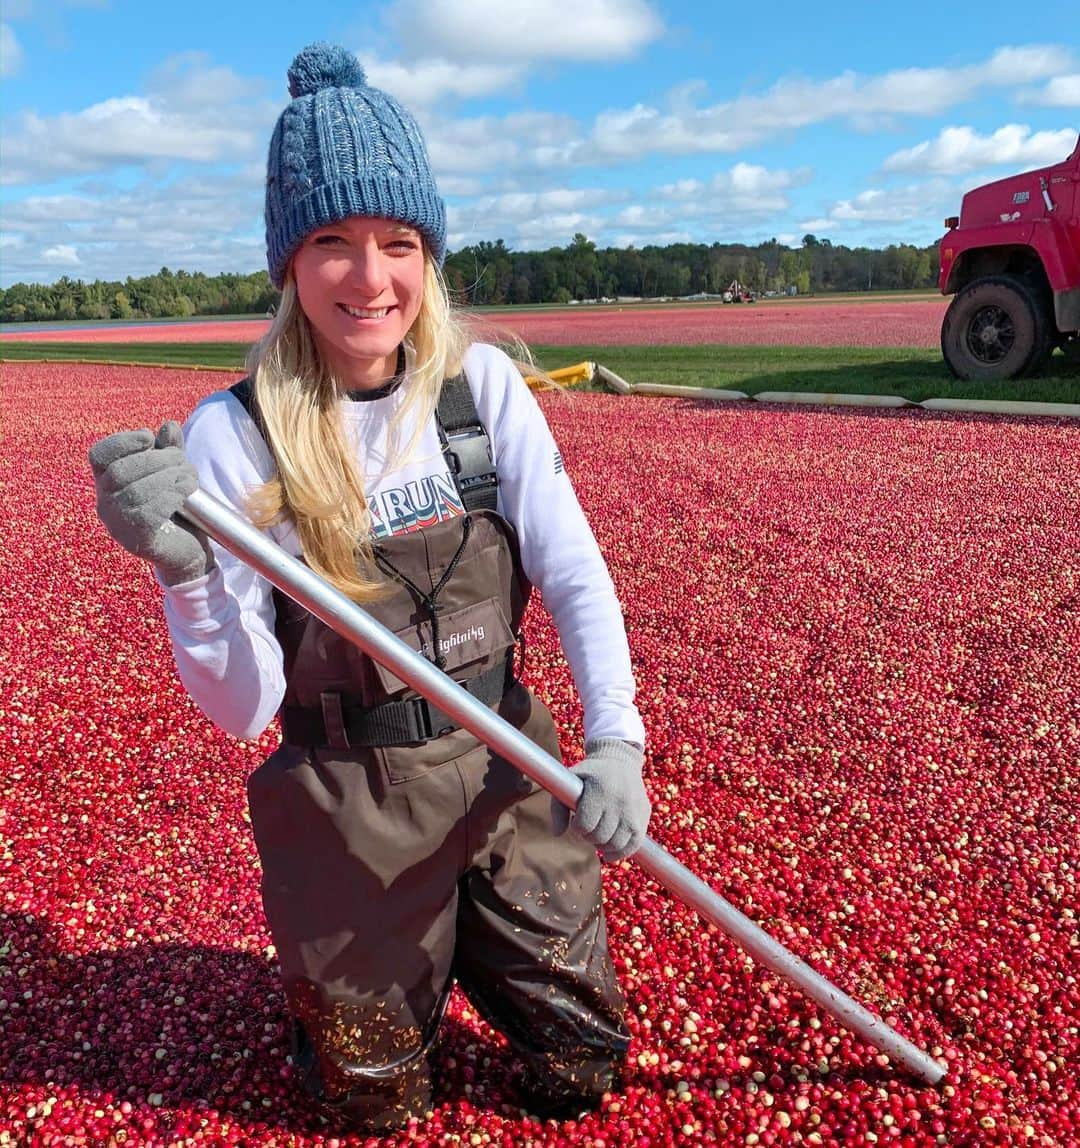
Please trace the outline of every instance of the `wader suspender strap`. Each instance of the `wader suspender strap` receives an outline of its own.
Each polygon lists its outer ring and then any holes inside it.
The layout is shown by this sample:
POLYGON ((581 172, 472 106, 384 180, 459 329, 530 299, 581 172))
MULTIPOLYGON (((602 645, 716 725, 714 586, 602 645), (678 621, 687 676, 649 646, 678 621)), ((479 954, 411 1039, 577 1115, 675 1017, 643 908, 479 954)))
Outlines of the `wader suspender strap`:
POLYGON ((440 440, 448 466, 466 511, 481 509, 496 510, 498 481, 488 433, 480 419, 465 374, 444 381, 436 413, 440 440))
POLYGON ((245 378, 228 388, 230 393, 238 400, 251 418, 265 441, 269 442, 260 413, 254 402, 253 381, 249 376, 245 378))
MULTIPOLYGON (((454 481, 466 511, 481 509, 497 510, 498 480, 488 433, 480 419, 466 375, 462 373, 443 383, 436 414, 440 439, 454 481)), ((516 637, 522 670, 525 663, 525 635, 523 629, 516 637)), ((510 682, 518 676, 511 665, 510 682)))
MULTIPOLYGON (((283 705, 280 716, 285 740, 291 744, 324 745, 344 749, 429 741, 459 728, 457 722, 423 697, 385 703, 376 707, 340 706, 340 695, 333 695, 333 713, 325 713, 330 695, 323 695, 323 711, 283 705)), ((467 380, 463 374, 444 382, 436 413, 439 440, 465 511, 496 508, 497 481, 488 434, 480 419, 467 380)), ((490 706, 500 700, 515 679, 512 649, 504 661, 460 684, 477 699, 490 706)), ((264 427, 254 400, 252 380, 247 377, 229 388, 266 440, 264 427)))

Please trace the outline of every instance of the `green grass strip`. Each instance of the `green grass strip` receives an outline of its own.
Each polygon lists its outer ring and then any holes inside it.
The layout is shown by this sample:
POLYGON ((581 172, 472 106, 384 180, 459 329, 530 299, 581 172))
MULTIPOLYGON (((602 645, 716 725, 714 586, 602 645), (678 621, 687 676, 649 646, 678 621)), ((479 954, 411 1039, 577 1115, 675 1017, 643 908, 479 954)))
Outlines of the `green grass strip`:
MULTIPOLYGON (((1043 377, 988 383, 959 382, 949 374, 937 349, 895 348, 698 345, 653 346, 537 345, 533 350, 540 365, 552 369, 586 360, 599 362, 632 383, 654 383, 739 390, 751 395, 765 390, 854 394, 895 394, 916 402, 931 398, 965 398, 1080 403, 1080 373, 1057 352, 1043 377)), ((218 367, 241 371, 248 346, 234 343, 60 343, 4 341, 0 343, 0 360, 107 362, 185 367, 218 367)))
POLYGON ((963 398, 1080 403, 1080 373, 1058 353, 1052 359, 1044 376, 984 384, 953 379, 937 350, 900 348, 698 345, 665 346, 534 346, 537 361, 548 370, 586 360, 599 362, 631 383, 653 383, 738 390, 750 395, 765 391, 898 395, 916 403, 929 398, 963 398))
POLYGON ((0 360, 80 362, 105 362, 138 365, 192 367, 218 367, 242 370, 249 345, 238 343, 129 343, 25 342, 0 340, 0 360))

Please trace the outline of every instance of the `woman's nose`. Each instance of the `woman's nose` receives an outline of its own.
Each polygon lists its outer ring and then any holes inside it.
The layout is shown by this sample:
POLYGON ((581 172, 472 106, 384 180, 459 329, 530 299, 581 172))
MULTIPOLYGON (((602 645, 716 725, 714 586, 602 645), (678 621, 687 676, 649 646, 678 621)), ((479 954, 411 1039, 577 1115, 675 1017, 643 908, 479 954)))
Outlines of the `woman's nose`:
POLYGON ((386 261, 377 243, 354 244, 351 255, 349 277, 353 286, 374 296, 387 285, 387 274, 386 261))

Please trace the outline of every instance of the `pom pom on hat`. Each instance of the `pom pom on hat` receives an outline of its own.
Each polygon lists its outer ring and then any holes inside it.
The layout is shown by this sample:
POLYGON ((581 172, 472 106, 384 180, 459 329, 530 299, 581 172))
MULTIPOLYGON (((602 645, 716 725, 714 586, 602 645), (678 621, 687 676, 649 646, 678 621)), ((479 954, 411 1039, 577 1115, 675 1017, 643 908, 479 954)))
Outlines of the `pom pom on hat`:
POLYGON ((355 56, 343 47, 319 42, 308 46, 297 55, 288 71, 289 92, 294 99, 326 88, 339 87, 362 88, 366 82, 365 72, 355 56))

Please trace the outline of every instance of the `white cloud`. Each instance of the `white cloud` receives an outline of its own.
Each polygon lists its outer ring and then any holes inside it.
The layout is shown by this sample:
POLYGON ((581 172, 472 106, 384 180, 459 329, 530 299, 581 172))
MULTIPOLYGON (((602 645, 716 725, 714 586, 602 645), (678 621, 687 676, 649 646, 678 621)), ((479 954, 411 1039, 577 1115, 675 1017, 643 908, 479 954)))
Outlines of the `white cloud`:
POLYGON ((14 118, 5 131, 4 167, 0 182, 11 184, 37 183, 67 175, 111 170, 121 166, 148 166, 182 162, 250 163, 263 154, 275 112, 270 105, 251 98, 258 89, 227 69, 210 67, 203 54, 187 53, 169 59, 151 75, 148 94, 111 98, 78 111, 43 117, 32 110, 14 118))
POLYGON ((20 70, 23 59, 23 52, 13 29, 8 23, 0 23, 0 78, 6 78, 15 74, 20 70))
POLYGON ((1024 47, 1006 47, 997 51, 983 68, 990 83, 1007 86, 1023 83, 1033 83, 1065 70, 1071 62, 1071 55, 1066 49, 1055 45, 1033 45, 1024 47))
POLYGON ((441 194, 445 197, 470 197, 480 195, 485 189, 485 182, 481 178, 464 176, 442 175, 438 177, 438 186, 441 194))
POLYGON ((1055 107, 1072 108, 1080 107, 1080 72, 1066 75, 1056 76, 1050 80, 1040 89, 1030 89, 1020 93, 1018 99, 1020 103, 1055 107))
POLYGON ((520 68, 491 64, 463 64, 439 58, 422 59, 408 64, 399 61, 387 62, 373 56, 364 56, 361 60, 370 83, 394 95, 412 110, 432 105, 447 98, 466 99, 482 97, 512 86, 518 82, 522 73, 520 68))
POLYGON ((504 238, 510 246, 525 249, 564 244, 577 231, 593 232, 603 227, 604 219, 598 211, 627 197, 621 190, 550 188, 545 190, 512 192, 482 196, 466 204, 450 206, 448 214, 451 247, 475 243, 481 239, 504 238))
POLYGON ((740 163, 727 170, 715 173, 709 180, 685 179, 649 190, 615 214, 605 225, 605 230, 618 229, 618 234, 634 244, 669 242, 706 242, 721 233, 730 241, 737 237, 745 237, 749 230, 760 231, 764 218, 788 213, 793 208, 787 192, 808 182, 811 177, 810 169, 770 170, 758 165, 740 163))
POLYGON ((165 265, 214 274, 223 271, 250 273, 265 265, 259 188, 236 173, 162 183, 148 179, 129 190, 97 189, 92 193, 32 196, 4 205, 5 241, 4 282, 45 280, 54 277, 66 251, 76 251, 85 278, 117 279, 151 273, 165 265))
POLYGON ((41 257, 45 263, 64 266, 76 266, 81 263, 75 246, 60 244, 48 248, 43 251, 41 257))
POLYGON ((156 160, 204 162, 237 158, 251 154, 256 145, 254 134, 214 114, 203 120, 189 114, 175 112, 157 101, 143 97, 131 96, 109 99, 78 112, 44 118, 30 111, 19 118, 6 146, 6 183, 34 182, 59 175, 108 169, 120 165, 143 165, 156 160))
POLYGON ((869 189, 848 200, 840 200, 833 209, 830 216, 832 222, 894 222, 915 220, 924 216, 926 211, 926 200, 923 192, 910 189, 891 192, 880 189, 869 189))
POLYGON ((564 245, 570 241, 573 235, 579 232, 587 234, 596 233, 603 225, 602 217, 581 212, 570 212, 548 216, 543 219, 525 220, 518 225, 514 233, 516 244, 528 248, 545 247, 555 245, 564 245))
POLYGON ((512 249, 525 250, 567 245, 575 232, 583 232, 603 247, 684 242, 708 242, 721 230, 726 238, 747 239, 761 231, 761 218, 780 210, 790 210, 791 204, 775 190, 800 184, 809 176, 807 172, 773 172, 738 164, 731 171, 721 172, 708 181, 685 181, 644 192, 636 202, 624 203, 629 194, 623 190, 554 188, 532 192, 506 192, 449 208, 449 242, 452 249, 501 236, 512 249))
POLYGON ((16 222, 22 227, 39 227, 46 228, 52 225, 65 225, 99 221, 102 213, 100 203, 87 196, 70 194, 33 196, 7 206, 5 217, 9 224, 16 222))
MULTIPOLYGON (((512 245, 524 248, 564 244, 577 229, 592 235, 606 235, 612 227, 635 228, 639 236, 663 232, 692 228, 698 236, 715 234, 719 222, 725 229, 791 210, 790 191, 809 182, 811 170, 771 170, 759 165, 740 163, 705 180, 685 180, 633 194, 634 203, 627 203, 632 194, 624 189, 566 188, 532 189, 532 184, 551 168, 536 162, 536 153, 514 145, 506 155, 502 170, 533 168, 536 173, 524 188, 470 198, 467 202, 451 205, 449 216, 450 247, 501 236, 512 245), (625 205, 613 215, 608 214, 621 203, 625 205)), ((508 147, 504 134, 485 131, 485 121, 466 121, 482 139, 499 138, 508 147)), ((476 158, 478 145, 467 146, 461 155, 476 158)), ((441 136, 442 146, 452 146, 458 137, 441 136)))
MULTIPOLYGON (((640 161, 648 156, 732 153, 784 132, 839 118, 864 131, 906 116, 930 116, 975 97, 986 87, 1015 85, 1054 75, 1069 65, 1070 54, 1060 47, 1004 48, 979 64, 957 69, 901 69, 878 76, 861 76, 851 71, 822 81, 784 78, 763 94, 697 107, 705 86, 697 80, 673 88, 663 109, 642 103, 605 110, 585 129, 570 117, 550 114, 452 121, 428 120, 424 126, 438 171, 475 172, 526 166, 545 168, 640 161)), ((505 77, 482 71, 474 78, 467 68, 458 88, 451 88, 449 74, 425 61, 416 66, 415 75, 422 100, 435 93, 464 96, 483 83, 512 82, 509 68, 505 77)), ((385 83, 407 99, 414 71, 395 64, 385 83)))
POLYGON ((959 175, 989 166, 1003 165, 1015 168, 1040 166, 1057 162, 1069 155, 1076 143, 1076 131, 1070 130, 1032 132, 1028 125, 1008 124, 989 135, 981 135, 969 126, 953 126, 943 129, 936 138, 894 153, 885 160, 882 166, 884 171, 924 174, 959 175))
POLYGON ((258 93, 262 86, 238 75, 230 69, 213 65, 207 52, 187 51, 168 58, 148 75, 147 86, 149 92, 171 107, 187 109, 216 108, 219 112, 230 104, 241 102, 258 93))
POLYGON ((657 109, 639 103, 630 108, 613 110, 602 113, 596 118, 586 154, 597 159, 621 160, 634 159, 650 153, 684 154, 697 152, 732 151, 753 140, 752 133, 741 134, 730 129, 723 115, 715 115, 715 108, 665 115, 657 109))
POLYGON ((454 60, 523 61, 556 60, 574 61, 628 58, 662 33, 663 24, 651 5, 642 0, 574 0, 570 5, 561 0, 427 0, 402 0, 390 14, 390 22, 413 57, 438 56, 454 60))
POLYGON ((580 134, 579 126, 571 117, 552 113, 523 113, 501 117, 488 116, 463 119, 429 119, 423 125, 430 158, 441 185, 444 176, 476 176, 481 173, 504 175, 523 170, 544 170, 567 164, 574 153, 580 134))
POLYGON ((889 189, 876 188, 868 189, 851 198, 837 200, 824 216, 802 220, 798 225, 800 234, 808 232, 818 233, 840 228, 871 225, 923 224, 929 233, 938 228, 941 218, 959 205, 962 189, 952 182, 942 179, 933 180, 889 189))
POLYGON ((572 189, 560 188, 543 191, 507 193, 499 195, 483 196, 477 199, 472 207, 487 218, 494 216, 506 219, 530 219, 556 212, 565 212, 607 204, 626 197, 625 192, 596 189, 572 189))
POLYGON ((769 214, 786 210, 791 204, 786 192, 809 182, 812 172, 805 168, 793 171, 768 169, 759 165, 737 163, 727 171, 717 173, 708 181, 690 179, 659 187, 658 194, 665 199, 692 202, 707 215, 734 213, 746 215, 769 214))
POLYGON ((517 164, 521 148, 499 128, 499 121, 493 116, 441 122, 437 131, 425 130, 429 155, 438 179, 444 174, 473 176, 500 168, 505 169, 517 164))
POLYGON ((973 98, 985 87, 1010 86, 1055 76, 1070 67, 1071 56, 1065 49, 1053 47, 1004 48, 980 64, 954 69, 909 68, 869 77, 849 71, 822 81, 787 77, 763 93, 698 108, 691 105, 696 86, 682 86, 671 93, 667 111, 643 104, 606 111, 596 118, 589 144, 589 154, 598 159, 625 160, 647 154, 686 154, 735 151, 777 134, 834 119, 844 119, 860 130, 872 130, 903 116, 931 116, 973 98))

